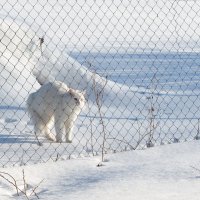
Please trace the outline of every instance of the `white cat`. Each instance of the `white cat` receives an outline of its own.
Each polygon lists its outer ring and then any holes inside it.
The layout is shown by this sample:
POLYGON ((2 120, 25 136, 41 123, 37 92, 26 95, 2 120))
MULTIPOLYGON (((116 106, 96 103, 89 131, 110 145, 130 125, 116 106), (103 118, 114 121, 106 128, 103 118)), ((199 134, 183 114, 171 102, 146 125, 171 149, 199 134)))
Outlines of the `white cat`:
POLYGON ((27 107, 34 125, 34 128, 36 135, 43 134, 50 140, 55 140, 51 136, 50 128, 49 125, 54 117, 54 124, 56 133, 55 142, 62 142, 62 136, 65 135, 65 140, 68 144, 72 142, 72 134, 74 123, 84 106, 85 102, 84 93, 77 90, 72 89, 62 82, 58 81, 54 81, 41 85, 40 89, 34 93, 30 94, 27 103, 27 107))

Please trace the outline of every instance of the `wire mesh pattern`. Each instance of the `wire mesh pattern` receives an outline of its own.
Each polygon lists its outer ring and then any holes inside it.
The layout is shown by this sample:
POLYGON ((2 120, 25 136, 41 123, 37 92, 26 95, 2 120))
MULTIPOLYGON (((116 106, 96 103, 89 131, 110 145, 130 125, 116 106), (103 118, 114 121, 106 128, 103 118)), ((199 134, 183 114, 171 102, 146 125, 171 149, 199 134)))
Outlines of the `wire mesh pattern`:
MULTIPOLYGON (((1 0, 0 5, 0 74, 0 165, 4 166, 43 162, 87 156, 91 156, 106 153, 148 148, 159 145, 200 139, 200 116, 199 111, 200 103, 199 99, 200 89, 200 64, 199 45, 200 33, 199 29, 200 13, 200 1, 165 1, 161 0, 141 1, 130 1, 126 0, 118 1, 75 1, 53 0, 21 1, 1 0), (27 101, 31 94, 35 93, 50 83, 54 88, 57 83, 66 85, 68 94, 72 91, 86 91, 84 107, 73 122, 74 127, 71 141, 56 140, 56 133, 59 134, 56 117, 52 121, 51 127, 47 127, 54 137, 53 142, 43 134, 36 133, 34 126, 40 124, 39 120, 34 123, 27 109, 27 101)), ((54 109, 57 113, 58 106, 72 106, 68 97, 66 101, 58 101, 54 109)), ((49 108, 41 103, 37 108, 43 117, 49 108)), ((60 93, 50 93, 51 102, 56 102, 60 93)), ((61 122, 64 123, 65 110, 59 111, 61 122)), ((44 95, 44 99, 39 98, 41 102, 50 102, 50 98, 44 95)), ((69 123, 65 128, 69 128, 69 123)))

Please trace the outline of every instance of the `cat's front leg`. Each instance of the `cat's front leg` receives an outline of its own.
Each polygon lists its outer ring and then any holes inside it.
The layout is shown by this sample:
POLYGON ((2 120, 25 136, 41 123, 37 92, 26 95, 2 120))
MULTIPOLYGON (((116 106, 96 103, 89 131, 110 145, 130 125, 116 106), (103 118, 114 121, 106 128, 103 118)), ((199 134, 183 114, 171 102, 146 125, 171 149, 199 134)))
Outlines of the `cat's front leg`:
POLYGON ((65 141, 68 143, 72 143, 72 137, 74 122, 73 121, 71 122, 65 122, 65 141))
POLYGON ((62 142, 62 136, 64 133, 64 128, 65 130, 64 126, 65 127, 63 122, 59 121, 56 121, 55 124, 56 138, 56 142, 62 142))

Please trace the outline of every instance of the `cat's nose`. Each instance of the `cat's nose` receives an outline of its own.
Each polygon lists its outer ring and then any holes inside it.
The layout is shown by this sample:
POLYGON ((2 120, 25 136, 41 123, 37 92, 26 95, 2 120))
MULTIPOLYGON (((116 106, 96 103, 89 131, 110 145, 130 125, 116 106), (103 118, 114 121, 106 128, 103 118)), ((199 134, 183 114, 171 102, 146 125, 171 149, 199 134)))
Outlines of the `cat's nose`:
POLYGON ((80 105, 80 101, 76 98, 74 98, 76 105, 80 105))

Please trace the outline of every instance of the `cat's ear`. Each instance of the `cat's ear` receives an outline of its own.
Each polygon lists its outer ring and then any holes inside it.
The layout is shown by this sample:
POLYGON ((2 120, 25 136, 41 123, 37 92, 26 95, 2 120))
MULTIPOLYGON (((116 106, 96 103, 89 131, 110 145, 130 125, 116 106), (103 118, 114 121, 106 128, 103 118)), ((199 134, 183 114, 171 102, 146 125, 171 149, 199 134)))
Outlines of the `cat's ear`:
POLYGON ((81 91, 81 93, 84 97, 86 94, 86 90, 82 90, 84 91, 81 91))

